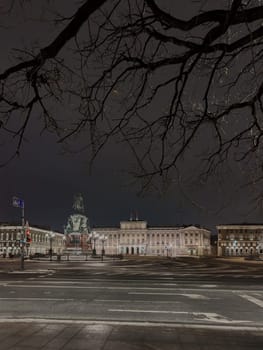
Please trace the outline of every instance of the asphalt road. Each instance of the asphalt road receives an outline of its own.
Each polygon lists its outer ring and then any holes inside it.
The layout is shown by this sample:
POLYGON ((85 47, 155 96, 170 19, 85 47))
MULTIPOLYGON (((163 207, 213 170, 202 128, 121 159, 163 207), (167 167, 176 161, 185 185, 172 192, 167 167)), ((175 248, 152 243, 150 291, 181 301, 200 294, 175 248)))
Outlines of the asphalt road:
MULTIPOLYGON (((133 259, 97 261, 26 261, 25 270, 21 272, 14 263, 12 268, 0 263, 0 317, 3 322, 29 322, 45 324, 45 322, 64 322, 77 325, 81 322, 87 325, 107 325, 107 327, 119 327, 119 335, 127 334, 125 339, 131 339, 130 329, 135 338, 140 329, 152 339, 152 347, 139 347, 143 349, 163 349, 170 344, 164 340, 170 339, 166 333, 171 332, 175 337, 179 329, 185 333, 184 340, 180 340, 181 348, 173 339, 174 349, 184 349, 187 343, 190 347, 189 339, 193 339, 192 348, 194 343, 198 350, 205 348, 217 337, 221 342, 217 342, 215 349, 223 348, 231 343, 234 349, 263 349, 263 262, 255 263, 232 261, 217 259, 169 259, 133 258, 133 259), (202 333, 198 342, 189 336, 197 331, 202 333), (157 330, 160 338, 163 331, 166 336, 161 343, 155 339, 157 330), (208 342, 203 341, 207 336, 208 342)), ((142 340, 141 335, 136 344, 144 343, 146 339, 142 340)), ((131 340, 127 343, 131 346, 131 340)))

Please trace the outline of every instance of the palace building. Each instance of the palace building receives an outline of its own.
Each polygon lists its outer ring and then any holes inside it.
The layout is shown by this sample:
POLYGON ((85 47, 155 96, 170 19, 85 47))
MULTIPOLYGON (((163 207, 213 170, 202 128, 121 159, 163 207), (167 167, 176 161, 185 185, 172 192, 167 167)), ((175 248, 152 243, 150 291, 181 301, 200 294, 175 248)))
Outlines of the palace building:
POLYGON ((175 226, 167 226, 149 227, 146 221, 131 218, 126 221, 121 221, 119 227, 95 227, 91 229, 88 217, 84 215, 84 208, 83 199, 81 194, 76 194, 74 198, 72 214, 68 218, 67 223, 64 230, 66 242, 66 254, 118 255, 150 255, 155 256, 162 255, 174 257, 175 256, 196 256, 211 255, 210 237, 211 233, 206 229, 194 226, 179 227, 175 226))
POLYGON ((149 226, 147 221, 136 218, 125 221, 121 221, 119 226, 115 227, 94 227, 91 229, 88 218, 85 214, 83 199, 81 193, 74 196, 73 209, 67 220, 64 230, 64 234, 36 227, 30 227, 27 223, 24 227, 14 225, 0 224, 0 255, 7 257, 19 255, 23 246, 27 256, 38 254, 78 255, 110 255, 141 255, 174 257, 179 256, 205 256, 211 254, 211 246, 210 242, 211 234, 209 230, 192 225, 186 226, 149 226))
POLYGON ((199 256, 210 255, 211 253, 210 237, 211 233, 206 229, 194 226, 179 227, 175 226, 158 226, 154 227, 148 226, 147 221, 141 220, 131 220, 125 221, 121 221, 119 227, 100 227, 94 228, 97 235, 97 244, 95 240, 92 245, 96 244, 97 251, 105 250, 105 254, 139 255, 143 255, 158 256, 158 255, 174 257, 179 256, 199 256), (102 242, 98 237, 103 237, 102 242))
POLYGON ((217 252, 218 256, 240 256, 259 255, 263 254, 263 224, 234 224, 230 225, 217 225, 218 234, 217 247, 217 252))
POLYGON ((29 226, 28 223, 23 227, 20 225, 15 225, 4 223, 0 224, 0 256, 7 257, 20 256, 22 244, 24 247, 25 255, 28 256, 36 254, 57 254, 59 255, 63 253, 65 246, 65 240, 63 234, 46 229, 39 228, 34 226, 29 226))

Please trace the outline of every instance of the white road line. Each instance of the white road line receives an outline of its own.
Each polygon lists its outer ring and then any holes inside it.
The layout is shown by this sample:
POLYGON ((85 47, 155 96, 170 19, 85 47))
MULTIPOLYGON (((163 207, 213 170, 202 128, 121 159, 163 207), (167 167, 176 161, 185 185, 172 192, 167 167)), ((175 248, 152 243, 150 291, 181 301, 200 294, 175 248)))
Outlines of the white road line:
MULTIPOLYGON (((148 283, 152 281, 152 279, 148 280, 143 280, 139 281, 135 279, 121 279, 123 280, 116 279, 112 279, 106 280, 108 279, 94 278, 87 278, 87 280, 79 279, 80 278, 69 279, 57 280, 45 278, 45 280, 42 280, 41 283, 46 284, 67 284, 72 284, 81 283, 79 284, 87 283, 102 282, 100 283, 111 282, 115 282, 119 283, 124 282, 137 282, 148 283)), ((179 284, 175 283, 171 283, 167 282, 166 281, 161 279, 159 283, 155 282, 150 284, 154 285, 171 286, 175 286, 179 284)), ((15 281, 18 282, 24 282, 22 281, 15 281)), ((45 277, 47 276, 42 276, 45 277)))
POLYGON ((0 301, 3 300, 21 301, 63 301, 61 302, 68 301, 72 301, 76 300, 72 298, 71 299, 61 298, 9 298, 5 297, 7 298, 0 298, 0 301))
MULTIPOLYGON (((43 289, 46 288, 50 289, 52 288, 63 289, 67 288, 68 289, 94 289, 101 290, 99 289, 112 290, 147 290, 166 291, 174 293, 176 289, 177 292, 183 291, 182 292, 188 291, 199 292, 212 292, 212 290, 205 289, 212 285, 209 285, 204 288, 205 285, 193 287, 189 287, 185 286, 186 287, 170 288, 165 288, 165 286, 159 287, 130 287, 114 286, 116 285, 110 286, 93 286, 59 285, 47 285, 40 283, 38 285, 28 284, 17 284, 12 282, 10 283, 6 283, 1 286, 8 288, 39 288, 43 289)), ((243 292, 244 293, 255 293, 259 292, 258 286, 251 286, 251 289, 226 289, 220 288, 216 289, 216 292, 235 293, 239 294, 243 292), (258 289, 252 289, 252 287, 256 288, 258 289)))
POLYGON ((119 312, 142 313, 150 313, 167 314, 191 314, 190 312, 182 311, 172 311, 154 310, 148 310, 130 309, 108 309, 109 312, 119 312))
POLYGON ((214 288, 218 287, 218 285, 208 284, 203 284, 205 285, 200 285, 200 287, 210 288, 214 288))
POLYGON ((183 296, 184 296, 191 299, 200 300, 209 300, 212 299, 208 297, 203 295, 197 294, 177 294, 183 296))
POLYGON ((140 300, 136 300, 118 299, 95 299, 92 301, 97 302, 107 302, 128 303, 140 303, 161 304, 169 304, 181 303, 178 301, 163 301, 157 300, 159 301, 140 300))
MULTIPOLYGON (((198 320, 209 321, 218 322, 231 323, 233 322, 224 317, 216 313, 193 312, 182 311, 156 310, 150 310, 130 309, 108 309, 108 312, 116 312, 137 313, 141 313, 162 314, 170 314, 187 315, 192 316, 198 319, 198 320)), ((248 321, 243 321, 246 322, 248 321)))
POLYGON ((262 309, 263 307, 263 301, 252 296, 245 294, 239 294, 239 296, 261 307, 262 309))
POLYGON ((41 284, 36 285, 30 284, 26 285, 22 284, 6 284, 5 287, 14 288, 43 288, 64 289, 65 287, 68 289, 97 289, 118 290, 164 290, 164 288, 150 287, 132 287, 112 286, 88 286, 64 285, 45 285, 41 284))
POLYGON ((194 317, 196 321, 206 321, 218 323, 225 323, 229 324, 236 323, 249 323, 252 321, 242 320, 230 320, 221 315, 214 313, 197 312, 175 311, 153 310, 128 309, 108 309, 108 312, 116 312, 123 313, 121 312, 130 313, 140 313, 163 314, 170 314, 187 315, 191 317, 194 317))
POLYGON ((165 296, 169 295, 171 296, 180 295, 177 293, 168 293, 164 292, 166 293, 158 292, 130 292, 127 294, 132 295, 161 295, 165 296))
POLYGON ((175 293, 166 293, 144 292, 130 292, 127 294, 134 295, 158 295, 180 296, 184 296, 191 299, 206 300, 210 300, 211 298, 201 295, 197 294, 193 294, 175 293))

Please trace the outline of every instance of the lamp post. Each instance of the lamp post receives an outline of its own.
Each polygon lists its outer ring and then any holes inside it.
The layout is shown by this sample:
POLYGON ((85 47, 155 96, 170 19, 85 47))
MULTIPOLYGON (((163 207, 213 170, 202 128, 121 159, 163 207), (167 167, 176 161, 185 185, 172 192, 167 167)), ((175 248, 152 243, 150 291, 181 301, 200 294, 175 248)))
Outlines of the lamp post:
POLYGON ((166 257, 168 258, 169 257, 169 253, 172 247, 172 246, 173 245, 169 244, 165 246, 166 252, 166 257))
POLYGON ((94 231, 92 231, 90 236, 91 238, 92 241, 93 239, 93 246, 92 255, 95 256, 96 256, 96 241, 99 237, 99 235, 94 231))
POLYGON ((52 257, 53 249, 52 245, 54 237, 55 237, 55 235, 53 231, 50 231, 47 235, 46 233, 46 237, 49 239, 50 245, 49 253, 50 257, 50 261, 52 261, 52 257))
POLYGON ((102 242, 102 246, 101 257, 102 262, 103 260, 103 256, 104 258, 105 252, 104 245, 108 237, 104 235, 103 234, 100 238, 102 242))
POLYGON ((25 237, 25 224, 24 211, 25 205, 24 200, 14 196, 12 199, 13 208, 14 207, 22 208, 21 209, 21 229, 20 240, 21 258, 21 270, 24 270, 24 255, 25 237))

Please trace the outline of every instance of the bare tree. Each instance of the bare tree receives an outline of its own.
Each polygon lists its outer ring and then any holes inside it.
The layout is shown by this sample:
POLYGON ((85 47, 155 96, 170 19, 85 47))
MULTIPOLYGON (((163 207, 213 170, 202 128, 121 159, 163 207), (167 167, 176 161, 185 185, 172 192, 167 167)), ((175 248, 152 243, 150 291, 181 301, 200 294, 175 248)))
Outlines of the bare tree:
MULTIPOLYGON (((228 159, 237 160, 241 166, 256 166, 261 172, 262 164, 261 156, 263 131, 262 106, 263 7, 260 0, 205 1, 183 2, 191 8, 191 12, 184 13, 182 2, 149 0, 85 0, 70 18, 60 15, 57 19, 59 33, 49 45, 21 53, 18 61, 0 73, 1 89, 0 102, 1 130, 15 136, 16 144, 15 156, 19 153, 34 111, 41 112, 43 129, 57 133, 59 142, 67 143, 80 138, 80 134, 85 135, 85 146, 92 150, 91 161, 113 139, 128 145, 137 161, 136 176, 145 179, 144 186, 152 183, 157 175, 165 178, 178 169, 187 157, 195 163, 197 154, 201 172, 206 175, 213 173, 217 167, 228 159), (72 114, 65 117, 53 111, 62 107, 72 114)), ((261 178, 262 173, 254 172, 255 176, 261 178)))

